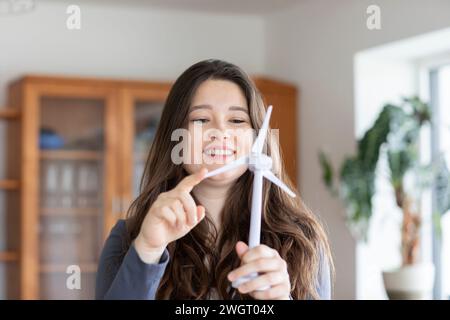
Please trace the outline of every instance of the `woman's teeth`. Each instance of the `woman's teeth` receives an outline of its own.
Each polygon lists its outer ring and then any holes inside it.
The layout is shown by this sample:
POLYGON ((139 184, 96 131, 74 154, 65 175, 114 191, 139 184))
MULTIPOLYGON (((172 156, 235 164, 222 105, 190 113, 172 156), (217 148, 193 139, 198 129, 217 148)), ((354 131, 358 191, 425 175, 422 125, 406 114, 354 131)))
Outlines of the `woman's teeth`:
POLYGON ((216 149, 210 149, 205 152, 207 155, 214 156, 218 155, 219 156, 230 156, 234 154, 234 151, 230 150, 216 149))

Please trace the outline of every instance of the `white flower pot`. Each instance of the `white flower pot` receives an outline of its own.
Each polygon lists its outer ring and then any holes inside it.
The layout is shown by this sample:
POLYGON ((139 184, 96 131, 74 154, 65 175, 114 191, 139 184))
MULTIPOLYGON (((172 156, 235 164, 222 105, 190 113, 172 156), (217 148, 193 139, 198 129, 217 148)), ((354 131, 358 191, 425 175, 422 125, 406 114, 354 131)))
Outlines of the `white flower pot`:
POLYGON ((433 263, 419 263, 412 265, 404 266, 396 270, 383 272, 383 278, 387 296, 392 300, 415 300, 432 299, 435 271, 433 263))

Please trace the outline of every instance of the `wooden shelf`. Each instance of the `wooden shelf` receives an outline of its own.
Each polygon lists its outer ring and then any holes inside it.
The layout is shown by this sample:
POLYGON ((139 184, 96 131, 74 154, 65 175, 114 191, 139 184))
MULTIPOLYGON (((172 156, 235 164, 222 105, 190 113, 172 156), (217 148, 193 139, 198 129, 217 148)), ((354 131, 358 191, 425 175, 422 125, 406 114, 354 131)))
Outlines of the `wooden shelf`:
POLYGON ((21 113, 20 112, 18 109, 8 108, 0 108, 0 119, 17 119, 19 118, 21 113))
POLYGON ((41 208, 40 210, 40 214, 44 216, 95 216, 99 215, 101 208, 41 208))
POLYGON ((0 180, 0 191, 1 189, 8 190, 18 190, 20 186, 20 184, 19 180, 14 180, 11 179, 7 180, 0 180))
POLYGON ((103 160, 103 152, 99 151, 83 150, 40 150, 40 159, 57 160, 103 160))
POLYGON ((8 262, 17 261, 18 259, 18 254, 17 252, 9 251, 2 251, 4 252, 0 252, 0 262, 8 262))
MULTIPOLYGON (((72 264, 70 263, 66 263, 68 264, 62 263, 63 264, 53 263, 45 263, 40 265, 39 271, 42 273, 66 273, 67 267, 72 264)), ((96 263, 84 263, 80 264, 76 264, 80 267, 81 273, 93 273, 97 271, 98 264, 96 263)))

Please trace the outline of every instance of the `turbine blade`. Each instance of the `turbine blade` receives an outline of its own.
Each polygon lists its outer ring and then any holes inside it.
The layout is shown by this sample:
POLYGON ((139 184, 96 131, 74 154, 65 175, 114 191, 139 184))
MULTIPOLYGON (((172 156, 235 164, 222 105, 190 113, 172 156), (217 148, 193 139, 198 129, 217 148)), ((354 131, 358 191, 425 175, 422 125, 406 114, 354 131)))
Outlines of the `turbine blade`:
POLYGON ((252 147, 252 152, 257 153, 261 153, 263 149, 264 144, 267 134, 269 124, 272 110, 272 105, 270 105, 267 110, 264 120, 258 135, 252 147))
POLYGON ((262 175, 273 183, 278 186, 292 197, 296 197, 295 193, 291 190, 279 179, 270 171, 269 170, 265 170, 262 175))
POLYGON ((205 178, 208 178, 228 171, 233 169, 237 167, 248 163, 249 156, 244 156, 242 157, 241 157, 232 162, 228 163, 225 165, 215 170, 208 172, 205 176, 205 178))

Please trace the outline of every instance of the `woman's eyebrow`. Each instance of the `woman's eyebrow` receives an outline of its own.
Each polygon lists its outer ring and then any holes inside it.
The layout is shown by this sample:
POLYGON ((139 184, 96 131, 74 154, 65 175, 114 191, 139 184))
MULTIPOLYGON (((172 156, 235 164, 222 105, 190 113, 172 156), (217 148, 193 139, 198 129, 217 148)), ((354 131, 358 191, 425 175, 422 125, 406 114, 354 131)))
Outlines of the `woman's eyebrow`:
MULTIPOLYGON (((191 112, 198 109, 212 109, 212 106, 210 105, 198 105, 190 108, 189 112, 191 112)), ((229 110, 233 110, 242 111, 246 113, 248 113, 248 110, 246 108, 238 106, 231 106, 230 105, 229 110)))
POLYGON ((191 112, 198 109, 211 109, 213 108, 209 105, 196 105, 198 106, 194 106, 190 108, 189 112, 191 112))
POLYGON ((235 110, 242 111, 246 113, 248 113, 248 110, 246 108, 238 106, 231 106, 230 105, 229 110, 235 110))

